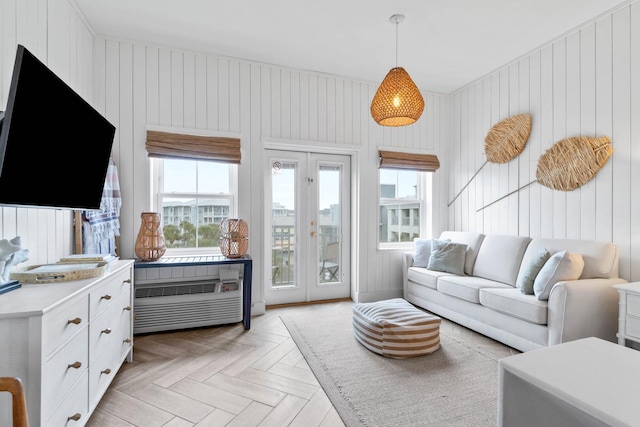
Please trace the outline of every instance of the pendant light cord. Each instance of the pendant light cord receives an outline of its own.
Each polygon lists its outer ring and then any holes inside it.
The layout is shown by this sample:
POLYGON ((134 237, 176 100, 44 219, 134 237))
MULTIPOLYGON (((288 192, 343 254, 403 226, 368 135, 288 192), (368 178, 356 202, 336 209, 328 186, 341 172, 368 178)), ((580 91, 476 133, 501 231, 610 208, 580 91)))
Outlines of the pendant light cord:
POLYGON ((396 62, 396 69, 398 66, 398 27, 399 23, 396 19, 395 25, 396 23, 396 62))

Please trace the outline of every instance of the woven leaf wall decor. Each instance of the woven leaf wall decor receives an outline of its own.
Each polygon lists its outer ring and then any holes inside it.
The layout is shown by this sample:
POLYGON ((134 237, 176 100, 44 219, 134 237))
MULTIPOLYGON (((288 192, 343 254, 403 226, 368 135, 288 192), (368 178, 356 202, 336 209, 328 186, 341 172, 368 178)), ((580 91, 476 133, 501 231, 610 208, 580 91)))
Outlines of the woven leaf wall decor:
POLYGON ((613 148, 609 137, 586 137, 582 136, 564 139, 557 142, 540 157, 536 172, 536 178, 539 183, 551 189, 566 191, 570 191, 590 181, 607 161, 613 152, 613 148))
POLYGON ((531 116, 525 113, 512 116, 501 121, 493 126, 489 131, 485 138, 485 154, 489 162, 496 163, 506 163, 522 152, 530 135, 531 127, 531 116))

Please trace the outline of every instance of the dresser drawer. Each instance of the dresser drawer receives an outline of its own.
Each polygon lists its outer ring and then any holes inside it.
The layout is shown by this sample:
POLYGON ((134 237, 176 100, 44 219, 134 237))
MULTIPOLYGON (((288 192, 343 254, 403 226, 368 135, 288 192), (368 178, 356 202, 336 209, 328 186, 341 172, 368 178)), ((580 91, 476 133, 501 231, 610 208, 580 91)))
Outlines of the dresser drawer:
POLYGON ((77 334, 46 362, 43 369, 42 389, 43 395, 43 401, 42 403, 45 413, 51 413, 53 409, 57 406, 61 398, 68 393, 71 387, 87 370, 89 365, 88 360, 88 328, 86 325, 83 330, 77 334))
POLYGON ((69 302, 51 312, 44 315, 42 319, 43 325, 43 337, 44 345, 43 354, 46 356, 65 341, 81 330, 87 325, 89 320, 88 301, 87 295, 69 302))
POLYGON ((632 293, 626 293, 627 299, 627 314, 633 316, 640 317, 640 295, 632 293))
POLYGON ((131 292, 131 277, 129 268, 117 273, 111 278, 100 286, 90 292, 89 298, 90 300, 89 307, 91 319, 99 314, 109 306, 123 294, 131 292))
POLYGON ((627 315, 626 318, 626 335, 632 338, 640 339, 640 318, 638 317, 627 315))
POLYGON ((117 341, 120 335, 120 329, 123 317, 122 314, 123 310, 119 301, 112 304, 98 316, 92 320, 89 328, 90 332, 90 357, 91 362, 101 355, 108 352, 114 352, 116 348, 119 349, 119 345, 117 341))
POLYGON ((88 388, 88 369, 85 372, 74 386, 68 395, 64 396, 60 404, 48 418, 45 414, 46 423, 42 423, 41 426, 62 427, 67 427, 82 426, 88 421, 89 415, 88 388))
POLYGON ((98 354, 96 359, 92 359, 89 371, 89 405, 92 407, 97 404, 104 393, 115 376, 121 364, 120 355, 120 350, 121 346, 119 344, 110 351, 98 354))

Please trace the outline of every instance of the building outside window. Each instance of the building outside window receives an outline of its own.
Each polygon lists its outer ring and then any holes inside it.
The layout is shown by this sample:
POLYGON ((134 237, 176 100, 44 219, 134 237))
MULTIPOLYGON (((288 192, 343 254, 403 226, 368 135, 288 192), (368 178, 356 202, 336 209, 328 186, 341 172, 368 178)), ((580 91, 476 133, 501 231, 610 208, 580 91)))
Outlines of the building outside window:
POLYGON ((219 253, 220 223, 226 219, 236 217, 236 211, 237 165, 210 161, 173 159, 154 159, 154 179, 157 211, 161 213, 163 230, 168 253, 219 253))

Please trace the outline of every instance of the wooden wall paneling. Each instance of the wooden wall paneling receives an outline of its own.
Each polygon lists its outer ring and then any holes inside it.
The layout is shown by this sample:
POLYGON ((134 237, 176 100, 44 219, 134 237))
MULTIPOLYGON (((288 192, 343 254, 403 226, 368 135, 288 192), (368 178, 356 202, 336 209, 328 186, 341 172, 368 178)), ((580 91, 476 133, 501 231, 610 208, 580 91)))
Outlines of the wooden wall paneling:
MULTIPOLYGON (((231 130, 231 116, 230 112, 231 98, 230 77, 231 73, 230 68, 230 59, 218 59, 218 97, 217 101, 218 107, 218 130, 227 132, 231 130)), ((274 90, 273 95, 277 96, 278 92, 274 90)))
POLYGON ((280 77, 280 103, 279 107, 281 115, 280 137, 284 139, 291 139, 291 129, 292 125, 291 120, 291 70, 281 70, 280 77))
MULTIPOLYGON (((457 188, 460 189, 467 183, 470 177, 469 172, 468 163, 469 139, 469 104, 468 91, 461 92, 460 119, 460 152, 457 160, 460 165, 459 181, 457 188)), ((468 218, 469 202, 469 191, 466 190, 459 196, 460 228, 458 229, 467 231, 469 228, 468 218)))
POLYGON ((346 123, 347 121, 345 117, 348 113, 346 109, 345 102, 346 97, 345 94, 346 87, 345 80, 341 78, 334 78, 335 84, 335 106, 334 110, 335 124, 335 138, 334 142, 342 143, 346 143, 346 123))
POLYGON ((290 138, 299 140, 301 137, 300 127, 301 129, 301 83, 300 85, 301 73, 298 71, 294 72, 291 72, 290 81, 290 138))
MULTIPOLYGON (((541 139, 541 155, 555 143, 553 133, 553 57, 552 46, 545 46, 541 51, 541 99, 540 110, 541 131, 540 135, 541 139)), ((540 203, 541 209, 541 236, 553 237, 553 218, 554 214, 553 207, 553 203, 554 199, 553 190, 541 185, 541 191, 540 203)))
MULTIPOLYGON (((20 236, 21 240, 21 244, 22 248, 26 248, 30 250, 29 258, 31 258, 31 252, 35 246, 31 246, 29 236, 34 231, 30 228, 29 217, 29 211, 34 209, 22 208, 17 208, 16 213, 16 230, 15 235, 20 236)), ((12 237, 9 232, 5 234, 3 230, 3 238, 11 239, 12 237)))
POLYGON ((467 163, 467 177, 465 182, 469 182, 469 190, 467 193, 467 230, 472 231, 476 231, 475 214, 476 209, 475 205, 476 183, 475 179, 471 179, 474 175, 476 170, 475 163, 477 140, 476 136, 477 130, 477 125, 476 118, 477 114, 476 103, 476 97, 477 85, 472 85, 468 91, 468 98, 467 102, 468 108, 468 119, 466 159, 467 163))
POLYGON ((630 71, 631 55, 631 43, 630 8, 626 7, 613 14, 612 53, 612 129, 611 138, 615 143, 614 153, 611 157, 613 186, 612 191, 612 234, 613 240, 620 249, 620 275, 624 277, 630 277, 631 269, 630 255, 631 249, 631 238, 629 233, 631 226, 631 204, 630 200, 631 188, 631 79, 630 71))
POLYGON ((201 54, 195 56, 194 86, 195 90, 195 123, 194 127, 198 129, 207 129, 207 89, 208 85, 207 76, 207 57, 201 54))
MULTIPOLYGON (((568 36, 566 40, 566 133, 567 138, 580 135, 580 32, 575 32, 568 36)), ((566 237, 573 239, 580 239, 581 221, 581 214, 578 208, 581 206, 581 187, 566 193, 566 237)))
POLYGON ((482 232, 484 228, 484 210, 478 210, 484 206, 484 176, 482 172, 485 159, 483 146, 484 146, 485 129, 484 120, 484 83, 481 81, 475 84, 475 117, 474 130, 475 128, 472 156, 474 160, 474 174, 477 173, 473 183, 473 191, 474 197, 472 210, 471 214, 474 216, 475 222, 474 231, 478 232, 482 232))
MULTIPOLYGON (((490 214, 491 208, 483 208, 492 201, 492 173, 493 165, 488 162, 482 169, 479 175, 482 187, 482 204, 479 208, 483 218, 483 232, 488 232, 491 228, 493 219, 490 214)), ((482 103, 482 125, 481 138, 479 142, 481 144, 482 162, 486 162, 486 156, 484 153, 484 139, 487 133, 492 126, 491 107, 492 92, 491 88, 492 84, 492 79, 488 77, 481 80, 482 88, 482 103)))
MULTIPOLYGON (((508 117, 509 113, 509 78, 508 67, 503 67, 499 72, 498 105, 498 114, 496 123, 508 117)), ((495 204, 498 213, 499 221, 497 225, 496 232, 504 234, 509 234, 510 223, 509 206, 509 199, 512 197, 510 196, 495 204)), ((499 165, 497 169, 499 173, 498 190, 497 198, 501 198, 510 192, 510 187, 509 170, 512 162, 499 165)))
POLYGON ((272 80, 271 75, 272 69, 268 66, 262 66, 260 69, 261 80, 259 86, 261 90, 259 100, 261 107, 260 121, 261 123, 260 136, 272 136, 272 131, 271 114, 272 110, 271 105, 271 90, 272 80))
POLYGON ((197 91, 196 86, 196 77, 195 54, 186 51, 183 55, 183 77, 182 84, 184 101, 183 108, 183 112, 184 116, 183 125, 186 128, 196 128, 196 95, 197 91))
MULTIPOLYGON (((596 133, 596 73, 595 36, 595 23, 580 30, 580 135, 587 135, 598 136, 596 133)), ((581 217, 580 226, 581 224, 580 234, 581 238, 592 240, 596 239, 596 177, 580 188, 581 196, 581 202, 580 209, 581 217)))
POLYGON ((269 136, 277 138, 280 138, 282 134, 281 129, 282 124, 281 111, 282 100, 281 97, 281 75, 283 71, 274 67, 271 70, 270 106, 271 110, 271 132, 269 136))
MULTIPOLYGON (((323 79, 326 83, 326 141, 334 143, 337 141, 337 116, 336 112, 337 102, 337 98, 336 94, 337 88, 336 82, 337 78, 332 76, 323 79)), ((322 127, 322 122, 319 123, 322 127)))
POLYGON ((159 89, 160 85, 159 53, 159 49, 152 47, 145 47, 145 101, 146 106, 145 110, 146 114, 146 119, 145 124, 155 125, 159 125, 160 121, 160 93, 159 89))
MULTIPOLYGON (((114 144, 112 151, 117 168, 119 181, 121 185, 121 193, 126 194, 137 187, 134 173, 148 173, 149 169, 146 162, 141 163, 139 168, 134 168, 135 151, 134 142, 134 119, 139 116, 134 115, 135 89, 133 82, 134 63, 133 56, 134 49, 131 42, 120 42, 114 54, 118 54, 118 85, 112 93, 116 94, 117 110, 119 115, 118 124, 118 145, 114 144)), ((141 211, 135 212, 133 203, 123 203, 120 212, 120 218, 132 218, 132 221, 121 221, 120 230, 121 235, 126 237, 119 239, 119 254, 133 254, 134 244, 140 222, 139 216, 141 211)), ((144 113, 138 117, 146 117, 144 113)), ((127 198, 133 201, 135 198, 127 198)), ((141 133, 138 137, 145 134, 141 133)))
POLYGON ((178 127, 184 127, 184 105, 185 103, 183 81, 184 83, 184 53, 173 48, 170 52, 171 63, 170 68, 171 112, 171 126, 178 127))
POLYGON ((219 108, 218 103, 218 89, 219 85, 218 72, 218 60, 214 57, 207 56, 206 63, 206 86, 207 108, 207 129, 219 129, 219 117, 218 112, 219 108))
POLYGON ((135 43, 132 53, 132 122, 130 147, 122 151, 121 155, 116 159, 121 190, 123 201, 120 213, 120 218, 127 218, 131 220, 120 222, 119 255, 124 258, 126 253, 131 258, 135 253, 135 242, 141 221, 140 214, 148 210, 151 202, 151 182, 150 177, 151 163, 147 157, 145 146, 147 124, 157 124, 158 116, 158 51, 135 43))
POLYGON ((362 83, 354 82, 352 84, 350 105, 351 109, 351 129, 350 144, 361 145, 362 142, 361 137, 361 129, 362 117, 360 113, 364 110, 368 110, 368 108, 363 108, 363 105, 367 105, 361 103, 361 91, 363 86, 362 83))
POLYGON ((172 72, 171 55, 171 51, 166 48, 160 48, 158 56, 158 95, 159 125, 164 126, 172 126, 172 105, 173 99, 171 77, 172 72))
MULTIPOLYGON (((518 167, 522 153, 507 163, 507 171, 508 175, 507 188, 505 194, 514 193, 507 197, 503 207, 507 211, 508 235, 519 235, 519 200, 522 194, 518 191, 519 185, 519 171, 518 167)), ((519 81, 518 64, 517 62, 510 65, 505 71, 507 75, 507 86, 508 84, 507 95, 508 99, 507 104, 507 114, 504 118, 520 113, 519 106, 519 81)))
POLYGON ((256 263, 265 257, 263 242, 265 238, 261 224, 266 224, 263 211, 266 204, 265 185, 262 172, 265 162, 262 155, 263 151, 260 137, 262 128, 261 122, 263 89, 261 86, 263 81, 262 68, 259 64, 251 63, 249 67, 249 74, 248 78, 250 87, 249 96, 251 101, 248 106, 250 119, 248 123, 249 133, 247 144, 242 146, 247 147, 246 151, 252 152, 250 163, 241 164, 241 168, 248 166, 250 170, 249 179, 249 192, 252 200, 249 220, 250 244, 251 255, 254 260, 253 277, 253 301, 264 301, 264 285, 266 281, 264 277, 264 265, 256 263))
MULTIPOLYGON (((532 127, 527 149, 530 153, 529 158, 529 180, 526 182, 533 182, 536 178, 536 172, 537 164, 541 154, 541 115, 541 53, 538 49, 529 56, 529 110, 532 117, 532 127)), ((541 185, 534 183, 529 188, 529 235, 532 237, 541 237, 541 185)))
MULTIPOLYGON (((596 22, 596 125, 595 129, 597 136, 612 136, 612 19, 610 15, 596 22)), ((612 241, 612 191, 613 187, 612 172, 612 161, 610 159, 600 170, 595 177, 596 185, 596 240, 612 241)), ((616 142, 612 139, 612 143, 615 157, 616 142)))
MULTIPOLYGON (((499 122, 502 118, 500 111, 500 73, 495 73, 491 78, 491 123, 490 127, 499 122)), ((491 204, 504 195, 501 191, 501 169, 503 165, 490 163, 491 169, 491 200, 491 204)), ((491 228, 486 231, 493 233, 501 233, 500 202, 497 202, 488 207, 488 213, 491 218, 491 228)))
MULTIPOLYGON (((552 62, 552 101, 553 105, 552 130, 552 140, 550 146, 567 137, 566 124, 566 39, 562 39, 552 45, 552 53, 553 57, 552 62)), ((558 238, 566 238, 567 192, 561 191, 553 191, 553 237, 558 238)))
POLYGON ((326 87, 324 84, 324 79, 321 80, 317 74, 308 74, 308 98, 309 108, 308 131, 308 140, 313 141, 317 141, 319 140, 326 141, 326 87), (320 126, 320 122, 322 122, 323 126, 320 126), (322 128, 322 134, 320 133, 322 128))
POLYGON ((240 94, 241 90, 240 75, 240 62, 236 60, 229 60, 229 67, 229 98, 228 102, 229 120, 228 130, 231 132, 240 133, 241 131, 241 113, 240 94))
MULTIPOLYGON (((452 142, 450 149, 451 156, 449 164, 452 166, 453 176, 449 184, 448 199, 451 201, 460 190, 462 188, 460 163, 461 137, 461 94, 459 93, 454 96, 454 106, 453 127, 452 142)), ((450 207, 452 217, 450 219, 450 227, 455 230, 461 230, 461 223, 460 200, 458 197, 450 207)))
MULTIPOLYGON (((640 144, 637 143, 640 135, 640 55, 631 55, 630 72, 631 115, 630 120, 631 127, 630 131, 632 140, 630 157, 631 163, 631 176, 630 180, 633 184, 640 182, 640 144)), ((631 244, 630 249, 631 266, 630 271, 630 278, 637 281, 640 277, 640 263, 635 261, 640 257, 640 220, 640 186, 638 185, 631 185, 630 194, 630 215, 632 219, 630 226, 629 235, 631 244)), ((635 29, 640 28, 640 2, 634 2, 631 6, 631 30, 630 37, 631 52, 637 52, 640 48, 640 32, 635 29)))
MULTIPOLYGON (((530 186, 523 187, 531 182, 530 176, 531 162, 531 137, 527 142, 524 149, 517 158, 518 174, 518 188, 520 188, 518 196, 517 216, 518 224, 518 235, 525 236, 530 236, 530 203, 531 191, 530 186)), ((526 57, 517 62, 518 94, 516 108, 517 113, 527 113, 531 114, 530 101, 530 64, 529 57, 526 57)), ((532 126, 535 119, 532 114, 532 126)))
POLYGON ((311 91, 310 84, 310 73, 300 72, 299 83, 300 87, 299 92, 300 96, 299 113, 299 123, 297 124, 299 127, 299 139, 306 141, 310 140, 310 121, 311 113, 310 92, 311 91))

